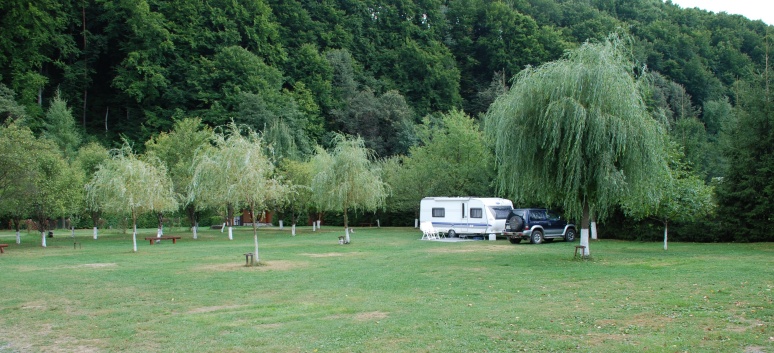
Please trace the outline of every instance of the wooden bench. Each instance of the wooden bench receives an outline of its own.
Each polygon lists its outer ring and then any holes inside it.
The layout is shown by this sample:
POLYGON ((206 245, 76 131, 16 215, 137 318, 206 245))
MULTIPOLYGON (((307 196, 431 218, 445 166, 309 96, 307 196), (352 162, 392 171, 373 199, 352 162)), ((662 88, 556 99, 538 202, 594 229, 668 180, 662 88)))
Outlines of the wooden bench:
POLYGON ((155 236, 153 237, 145 237, 145 240, 149 240, 150 244, 153 245, 155 240, 160 240, 170 239, 174 242, 172 243, 175 244, 177 239, 181 239, 181 237, 179 236, 163 236, 159 237, 155 236))
POLYGON ((4 248, 10 246, 7 244, 0 244, 0 253, 4 253, 4 248))

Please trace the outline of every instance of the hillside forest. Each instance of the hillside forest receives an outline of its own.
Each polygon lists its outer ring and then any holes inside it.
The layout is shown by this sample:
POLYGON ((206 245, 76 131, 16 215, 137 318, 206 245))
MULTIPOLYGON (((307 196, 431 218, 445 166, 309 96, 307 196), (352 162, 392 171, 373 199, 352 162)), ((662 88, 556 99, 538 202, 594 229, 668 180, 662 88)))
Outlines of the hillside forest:
POLYGON ((774 112, 771 94, 772 26, 736 15, 684 8, 659 0, 203 0, 47 0, 37 1, 5 0, 0 5, 0 210, 6 226, 19 228, 23 219, 31 219, 44 231, 52 219, 79 227, 126 225, 127 214, 103 212, 90 203, 86 188, 113 160, 140 160, 167 175, 175 202, 139 216, 140 226, 177 218, 196 220, 201 224, 220 223, 225 214, 251 208, 249 202, 223 200, 223 207, 207 207, 193 203, 197 167, 206 160, 202 149, 227 147, 237 135, 263 147, 256 155, 269 161, 263 182, 284 180, 294 196, 252 205, 272 210, 277 218, 302 225, 322 214, 324 224, 373 223, 400 226, 413 226, 423 196, 493 196, 510 198, 520 207, 554 207, 562 211, 561 205, 499 187, 496 178, 501 171, 487 127, 487 113, 494 102, 509 91, 518 73, 562 58, 584 45, 618 37, 649 115, 662 129, 672 175, 688 185, 662 203, 663 211, 637 209, 635 200, 623 200, 598 220, 600 237, 647 240, 660 240, 668 223, 672 241, 774 241, 774 112), (323 168, 320 161, 335 161, 342 146, 364 149, 365 169, 382 180, 383 195, 366 203, 324 208, 309 191, 323 168))

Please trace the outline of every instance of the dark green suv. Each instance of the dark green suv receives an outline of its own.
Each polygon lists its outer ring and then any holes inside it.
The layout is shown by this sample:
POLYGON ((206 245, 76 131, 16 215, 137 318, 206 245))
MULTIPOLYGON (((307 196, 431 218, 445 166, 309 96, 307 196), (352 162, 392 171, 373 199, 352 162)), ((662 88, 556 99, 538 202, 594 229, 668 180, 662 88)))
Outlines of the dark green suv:
POLYGON ((547 240, 560 239, 570 242, 574 241, 577 234, 577 230, 574 224, 569 223, 556 213, 547 209, 533 208, 527 209, 513 209, 508 216, 503 234, 507 237, 510 242, 517 245, 522 240, 528 240, 534 244, 539 244, 547 240))

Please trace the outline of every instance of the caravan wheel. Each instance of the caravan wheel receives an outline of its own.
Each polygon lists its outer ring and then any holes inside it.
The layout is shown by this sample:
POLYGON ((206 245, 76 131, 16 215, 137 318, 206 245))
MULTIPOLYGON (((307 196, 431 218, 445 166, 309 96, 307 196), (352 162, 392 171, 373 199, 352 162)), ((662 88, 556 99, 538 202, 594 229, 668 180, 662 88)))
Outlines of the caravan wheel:
POLYGON ((447 234, 448 239, 449 238, 453 238, 457 236, 456 232, 452 229, 450 229, 447 234))

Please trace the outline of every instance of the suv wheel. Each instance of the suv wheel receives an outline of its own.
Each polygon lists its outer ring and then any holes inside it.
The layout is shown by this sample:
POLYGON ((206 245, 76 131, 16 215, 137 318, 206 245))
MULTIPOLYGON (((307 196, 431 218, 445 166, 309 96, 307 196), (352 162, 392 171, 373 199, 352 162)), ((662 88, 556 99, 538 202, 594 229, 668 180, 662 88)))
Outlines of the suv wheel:
POLYGON ((569 228, 565 234, 565 241, 568 242, 572 242, 575 240, 576 236, 576 232, 574 229, 570 228, 569 228))
POLYGON ((543 239, 543 235, 541 231, 539 230, 534 230, 531 232, 530 241, 533 244, 538 244, 542 243, 543 239))

